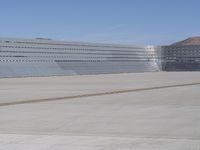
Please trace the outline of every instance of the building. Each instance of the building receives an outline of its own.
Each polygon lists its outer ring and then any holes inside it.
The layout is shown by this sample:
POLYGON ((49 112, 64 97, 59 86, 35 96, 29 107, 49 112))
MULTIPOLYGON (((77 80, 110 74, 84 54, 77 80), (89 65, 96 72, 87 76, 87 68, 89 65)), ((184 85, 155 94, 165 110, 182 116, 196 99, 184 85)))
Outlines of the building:
POLYGON ((174 45, 170 46, 163 46, 162 49, 162 57, 163 55, 162 62, 162 70, 167 71, 200 71, 200 45, 174 45))
POLYGON ((56 41, 48 39, 44 39, 40 38, 36 39, 26 39, 4 38, 0 38, 0 77, 15 77, 36 76, 71 75, 101 74, 106 73, 119 73, 142 72, 150 72, 159 71, 161 68, 159 64, 160 60, 159 55, 160 51, 158 47, 148 46, 141 47, 137 46, 118 45, 110 44, 86 43, 56 41))
POLYGON ((15 77, 38 76, 47 76, 70 75, 83 75, 96 74, 119 73, 149 72, 164 71, 200 71, 200 45, 179 45, 177 44, 169 46, 135 46, 111 44, 90 43, 76 42, 55 41, 50 39, 36 38, 38 39, 28 39, 6 38, 0 38, 0 77, 15 77))

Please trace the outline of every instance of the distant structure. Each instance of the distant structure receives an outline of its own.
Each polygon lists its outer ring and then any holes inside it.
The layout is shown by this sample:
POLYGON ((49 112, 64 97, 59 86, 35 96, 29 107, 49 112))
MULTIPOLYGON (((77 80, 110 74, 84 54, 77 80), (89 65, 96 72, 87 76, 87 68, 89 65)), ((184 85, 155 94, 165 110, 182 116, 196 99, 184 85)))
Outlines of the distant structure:
POLYGON ((186 40, 182 42, 176 43, 170 46, 134 46, 111 44, 87 43, 56 41, 49 39, 40 38, 32 39, 1 38, 0 38, 0 77, 19 77, 42 76, 76 75, 104 74, 113 73, 124 73, 145 72, 168 71, 200 71, 200 44, 197 43, 200 39, 195 38, 186 40), (195 39, 195 43, 191 42, 195 39))
POLYGON ((167 71, 200 71, 200 37, 192 37, 180 42, 175 43, 169 46, 163 46, 162 49, 162 70, 167 71))
POLYGON ((70 75, 80 75, 95 74, 118 73, 145 72, 153 72, 161 70, 158 65, 158 59, 159 61, 157 47, 149 46, 140 47, 136 46, 118 45, 109 44, 87 43, 70 42, 56 41, 48 39, 39 38, 35 39, 24 39, 4 38, 0 38, 0 77, 15 77, 38 76, 47 76, 70 75))

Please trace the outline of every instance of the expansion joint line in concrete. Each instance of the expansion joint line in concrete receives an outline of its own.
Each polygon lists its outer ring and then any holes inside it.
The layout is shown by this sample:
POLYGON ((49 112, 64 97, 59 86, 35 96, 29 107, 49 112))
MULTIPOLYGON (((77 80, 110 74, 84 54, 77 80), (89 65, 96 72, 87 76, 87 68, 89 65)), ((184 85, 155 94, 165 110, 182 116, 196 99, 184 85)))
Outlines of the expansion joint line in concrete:
POLYGON ((60 97, 46 98, 42 99, 26 100, 10 102, 0 103, 0 107, 15 105, 24 104, 39 103, 44 102, 57 101, 71 99, 80 98, 93 97, 98 96, 102 96, 118 94, 128 93, 137 92, 147 91, 163 89, 172 88, 180 87, 191 86, 200 85, 200 82, 197 82, 193 83, 177 84, 173 85, 159 86, 143 88, 135 89, 118 90, 116 90, 105 92, 96 93, 86 94, 70 96, 60 97))

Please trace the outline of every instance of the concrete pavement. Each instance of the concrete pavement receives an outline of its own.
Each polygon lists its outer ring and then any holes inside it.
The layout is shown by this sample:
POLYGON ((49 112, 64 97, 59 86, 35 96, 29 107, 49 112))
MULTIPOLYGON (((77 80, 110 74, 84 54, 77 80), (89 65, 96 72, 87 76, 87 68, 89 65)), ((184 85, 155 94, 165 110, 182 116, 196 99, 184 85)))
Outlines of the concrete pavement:
MULTIPOLYGON (((168 150, 200 150, 200 84, 189 85, 132 92, 94 96, 70 99, 66 99, 36 103, 24 104, 19 104, 0 107, 0 149, 5 150, 24 150, 59 150, 63 149, 76 150, 134 150, 132 149, 151 150, 159 149, 168 150)), ((192 73, 188 72, 186 73, 153 73, 131 74, 85 76, 30 78, 0 79, 0 103, 10 102, 35 100, 43 98, 49 98, 87 94, 119 90, 139 89, 159 86, 180 85, 200 82, 200 73, 196 72, 192 73)))

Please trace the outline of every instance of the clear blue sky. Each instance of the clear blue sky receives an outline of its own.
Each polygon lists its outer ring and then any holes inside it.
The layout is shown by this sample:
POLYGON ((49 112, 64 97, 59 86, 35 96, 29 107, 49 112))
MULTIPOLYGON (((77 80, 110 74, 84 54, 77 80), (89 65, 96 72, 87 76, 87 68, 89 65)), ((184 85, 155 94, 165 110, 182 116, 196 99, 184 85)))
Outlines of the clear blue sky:
POLYGON ((192 36, 196 36, 200 35, 200 0, 0 0, 0 37, 18 37, 25 38, 46 37, 59 40, 97 42, 120 43, 125 43, 141 45, 146 44, 156 44, 154 45, 168 44, 192 36))

